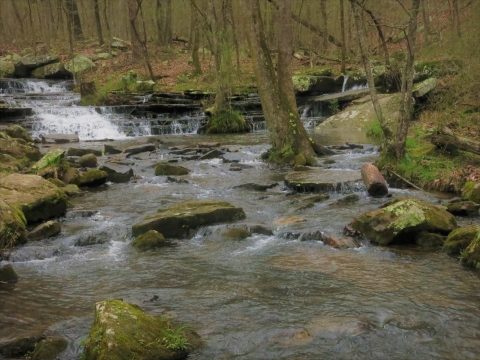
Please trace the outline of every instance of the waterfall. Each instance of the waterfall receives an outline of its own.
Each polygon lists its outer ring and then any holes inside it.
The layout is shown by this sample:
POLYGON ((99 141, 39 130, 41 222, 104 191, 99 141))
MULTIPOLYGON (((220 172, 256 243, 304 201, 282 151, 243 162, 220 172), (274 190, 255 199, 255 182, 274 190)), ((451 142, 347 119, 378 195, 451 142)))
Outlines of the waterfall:
POLYGON ((348 80, 349 76, 348 75, 344 75, 344 80, 342 88, 342 91, 340 92, 345 92, 346 90, 348 80))
POLYGON ((301 115, 301 119, 304 119, 308 117, 309 116, 307 116, 311 108, 311 105, 308 105, 304 107, 301 115))

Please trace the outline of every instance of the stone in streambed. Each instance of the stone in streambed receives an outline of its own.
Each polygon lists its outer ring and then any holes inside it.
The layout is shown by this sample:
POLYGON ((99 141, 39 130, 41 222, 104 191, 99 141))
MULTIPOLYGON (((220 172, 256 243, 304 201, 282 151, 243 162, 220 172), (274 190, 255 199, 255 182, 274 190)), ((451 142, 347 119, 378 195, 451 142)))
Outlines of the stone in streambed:
POLYGON ((31 355, 30 360, 53 360, 57 359, 57 356, 67 348, 68 344, 67 340, 61 337, 55 337, 53 338, 45 339, 36 344, 35 349, 31 355))
POLYGON ((25 355, 30 352, 34 351, 36 344, 40 342, 45 337, 40 334, 26 334, 22 336, 17 336, 1 343, 0 344, 0 354, 7 358, 14 357, 20 357, 25 355))
POLYGON ((325 244, 337 249, 348 248, 355 248, 359 247, 358 243, 352 237, 342 238, 329 235, 324 235, 322 241, 323 239, 324 245, 325 244))
POLYGON ((256 191, 260 191, 262 192, 268 190, 266 189, 271 189, 279 185, 277 184, 279 183, 263 184, 248 183, 239 185, 233 187, 233 189, 243 189, 256 191))
POLYGON ((478 204, 480 204, 480 183, 474 182, 467 182, 464 186, 462 190, 462 196, 463 200, 468 201, 472 201, 478 204))
POLYGON ((189 328, 172 325, 167 319, 148 315, 136 305, 129 304, 120 300, 109 299, 95 303, 95 319, 86 341, 82 359, 89 360, 109 359, 166 360, 183 359, 194 349, 202 345, 199 335, 189 328))
POLYGON ((480 204, 478 204, 472 201, 461 201, 459 202, 449 203, 447 206, 447 211, 457 216, 463 216, 474 217, 479 215, 480 204))
POLYGON ((337 200, 333 203, 332 202, 331 206, 338 205, 336 206, 341 206, 356 203, 360 199, 358 195, 356 194, 351 194, 346 196, 345 196, 337 200))
POLYGON ((171 175, 175 176, 188 175, 190 172, 190 170, 184 167, 175 165, 172 165, 168 163, 160 163, 156 165, 155 171, 155 175, 158 176, 171 176, 171 175))
POLYGON ((243 240, 247 238, 252 236, 251 232, 245 229, 239 228, 226 228, 222 233, 222 235, 230 239, 235 240, 243 240))
POLYGON ((477 268, 478 270, 480 267, 480 237, 477 235, 471 242, 468 246, 461 254, 460 259, 465 265, 477 268))
POLYGON ((468 247, 473 240, 480 238, 480 225, 476 224, 473 224, 468 226, 457 229, 451 232, 448 236, 443 246, 443 250, 450 254, 459 254, 468 247))
POLYGON ((382 245, 387 245, 393 243, 407 243, 412 241, 417 233, 424 231, 446 235, 457 228, 455 217, 446 211, 444 207, 433 205, 423 200, 417 199, 406 199, 395 202, 387 207, 365 213, 352 221, 350 225, 353 229, 363 234, 374 243, 382 245))
POLYGON ((131 244, 131 246, 139 250, 145 251, 164 246, 167 244, 164 236, 160 233, 154 230, 151 230, 147 232, 136 237, 131 244))
POLYGON ((199 160, 208 160, 218 158, 225 154, 222 151, 215 149, 208 152, 199 158, 199 160))
POLYGON ((12 138, 19 138, 24 140, 28 143, 32 143, 34 141, 33 140, 26 130, 22 127, 18 125, 10 125, 4 132, 12 138))
POLYGON ((361 181, 361 177, 360 174, 354 171, 342 170, 329 170, 313 168, 309 171, 303 172, 295 172, 295 171, 288 173, 285 179, 285 183, 289 188, 299 192, 325 192, 340 191, 345 185, 349 185, 357 183, 361 181))
POLYGON ((65 185, 65 184, 62 180, 53 178, 49 178, 46 180, 53 184, 59 188, 63 188, 65 185))
MULTIPOLYGON (((80 157, 87 154, 93 154, 96 156, 102 156, 102 152, 99 150, 92 149, 86 148, 76 148, 72 147, 68 149, 67 154, 69 156, 75 156, 80 157)), ((105 147, 106 147, 110 145, 105 145, 105 147)))
POLYGON ((18 207, 14 205, 9 205, 1 199, 0 202, 0 249, 2 249, 19 244, 23 244, 27 241, 26 230, 26 220, 24 215, 18 207))
POLYGON ((60 233, 61 231, 61 225, 59 222, 55 221, 49 221, 47 222, 42 224, 38 226, 27 235, 28 239, 28 240, 32 241, 46 239, 50 237, 54 236, 60 233))
POLYGON ((426 232, 427 231, 422 231, 416 235, 415 240, 416 244, 422 247, 431 248, 438 247, 442 247, 445 241, 445 237, 439 234, 426 232))
POLYGON ((6 264, 8 265, 1 266, 0 269, 0 282, 7 283, 17 283, 19 279, 18 275, 11 264, 6 264))
POLYGON ((155 151, 156 148, 155 145, 147 143, 148 144, 142 144, 129 147, 124 150, 123 153, 127 154, 127 157, 144 152, 150 152, 155 151))
POLYGON ((42 143, 51 144, 62 144, 75 142, 79 142, 79 138, 78 135, 74 134, 50 134, 46 135, 42 135, 42 143))
POLYGON ((134 175, 133 169, 131 167, 111 162, 105 162, 100 168, 100 170, 105 171, 108 175, 107 180, 116 183, 124 183, 129 182, 134 175))
POLYGON ((109 145, 105 144, 104 146, 104 150, 105 154, 111 154, 109 155, 118 154, 122 153, 122 150, 112 145, 109 145))
POLYGON ((79 160, 78 161, 79 163, 82 167, 93 168, 97 167, 98 163, 97 161, 97 157, 93 154, 86 154, 82 156, 81 156, 79 160))
POLYGON ((161 233, 167 238, 182 238, 191 235, 191 230, 194 230, 201 226, 223 223, 237 220, 245 218, 245 213, 242 208, 238 208, 227 202, 221 201, 206 200, 196 201, 192 200, 183 202, 173 207, 163 209, 159 209, 157 214, 147 216, 141 221, 135 224, 132 229, 134 237, 140 235, 150 230, 155 230, 161 233))
POLYGON ((93 187, 102 185, 106 183, 108 175, 105 171, 99 170, 91 170, 80 174, 71 180, 71 183, 76 185, 80 187, 93 187))
POLYGON ((66 195, 70 197, 76 197, 81 196, 84 194, 82 190, 80 190, 78 186, 74 184, 69 184, 62 188, 66 195))

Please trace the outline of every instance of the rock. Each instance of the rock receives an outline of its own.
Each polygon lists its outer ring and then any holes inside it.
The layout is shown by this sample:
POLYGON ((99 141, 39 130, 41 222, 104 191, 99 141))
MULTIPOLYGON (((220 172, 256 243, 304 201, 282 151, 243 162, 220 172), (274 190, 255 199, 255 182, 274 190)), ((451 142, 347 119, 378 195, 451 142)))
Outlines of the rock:
POLYGON ((66 195, 70 197, 76 197, 81 196, 83 195, 83 191, 81 191, 77 185, 73 184, 69 184, 62 188, 66 195))
POLYGON ((282 218, 275 221, 274 224, 281 226, 284 226, 302 222, 306 222, 306 220, 307 219, 294 216, 290 216, 288 217, 282 218))
POLYGON ((119 41, 115 41, 113 42, 112 42, 110 46, 113 48, 120 49, 122 50, 127 49, 127 45, 119 41))
POLYGON ((192 200, 183 202, 173 207, 163 209, 159 209, 157 214, 147 216, 141 221, 137 223, 133 226, 133 235, 138 236, 150 230, 156 230, 161 233, 167 238, 181 238, 190 235, 191 231, 199 227, 219 223, 223 223, 242 219, 246 216, 242 208, 234 207, 231 203, 220 201, 202 200, 196 201, 192 200))
POLYGON ((64 68, 64 64, 59 63, 52 64, 40 67, 34 70, 31 74, 32 78, 43 79, 72 79, 72 74, 64 68))
POLYGON ((468 266, 474 267, 478 269, 480 268, 480 237, 477 232, 477 235, 471 242, 466 249, 461 252, 460 259, 462 263, 468 266))
POLYGON ((156 148, 154 144, 150 144, 149 143, 145 144, 137 145, 126 148, 123 152, 123 153, 127 154, 127 157, 144 152, 150 152, 155 151, 156 148))
POLYGON ((344 205, 351 204, 356 202, 360 199, 358 195, 356 194, 351 194, 346 196, 345 196, 337 200, 333 203, 330 205, 344 205))
POLYGON ((346 248, 355 248, 359 247, 358 243, 352 237, 344 238, 340 238, 328 235, 324 235, 323 237, 323 241, 325 244, 337 249, 346 248))
POLYGON ((336 92, 335 81, 334 77, 322 76, 317 76, 299 75, 292 77, 294 88, 295 91, 302 92, 316 92, 329 93, 336 92))
POLYGON ((18 161, 20 166, 25 163, 21 160, 25 158, 30 161, 38 161, 42 156, 38 148, 32 144, 26 144, 25 140, 17 138, 12 138, 4 133, 0 132, 0 164, 7 164, 7 157, 12 161, 18 161))
POLYGON ((238 163, 242 160, 242 156, 240 153, 236 153, 228 152, 222 155, 222 162, 225 163, 238 163))
POLYGON ((423 247, 429 248, 438 247, 442 247, 445 241, 445 237, 441 235, 435 233, 431 233, 424 231, 422 231, 416 235, 415 240, 416 244, 423 247))
POLYGON ((259 224, 237 224, 236 223, 235 228, 239 228, 244 229, 253 234, 259 234, 269 236, 273 236, 274 234, 273 230, 263 225, 259 224))
POLYGON ((167 244, 165 239, 162 234, 154 230, 150 230, 143 234, 137 236, 131 244, 131 246, 143 251, 152 249, 164 246, 167 244))
POLYGON ((53 184, 59 188, 63 188, 65 185, 65 183, 61 180, 53 178, 49 178, 46 180, 53 184))
POLYGON ((137 306, 118 300, 109 299, 95 303, 95 319, 86 341, 82 360, 112 359, 163 360, 185 359, 190 351, 201 345, 201 341, 198 334, 188 328, 173 325, 163 317, 156 317, 148 315, 137 306))
POLYGON ((31 171, 35 172, 33 173, 38 173, 43 170, 47 168, 53 168, 58 167, 62 159, 64 158, 65 154, 65 150, 61 149, 53 149, 55 150, 51 150, 46 154, 36 163, 31 167, 31 171))
POLYGON ((15 69, 14 64, 10 62, 6 61, 0 60, 0 78, 5 77, 11 77, 14 75, 15 69))
POLYGON ((327 194, 320 194, 318 195, 313 195, 304 197, 298 200, 294 201, 294 203, 299 203, 303 204, 299 206, 295 211, 299 211, 314 207, 314 204, 317 203, 322 202, 329 199, 331 197, 327 194))
POLYGON ((289 347, 294 346, 300 346, 305 345, 313 341, 313 337, 304 329, 282 329, 280 330, 274 330, 274 334, 270 337, 269 342, 283 346, 289 347))
POLYGON ((68 344, 67 340, 63 338, 59 337, 55 337, 53 338, 45 339, 36 344, 35 349, 31 355, 30 360, 53 360, 57 359, 57 356, 67 348, 68 344))
POLYGON ((456 229, 457 225, 454 216, 446 211, 444 207, 433 205, 423 200, 417 199, 401 200, 383 208, 365 213, 359 217, 354 219, 350 225, 355 230, 360 232, 365 235, 368 239, 377 244, 386 245, 393 243, 405 243, 412 242, 415 234, 424 231, 434 233, 447 234, 456 229))
POLYGON ((94 60, 94 61, 101 60, 107 60, 111 58, 113 56, 109 53, 98 53, 94 60))
POLYGON ((73 168, 70 168, 66 170, 66 171, 63 175, 63 180, 66 185, 70 184, 72 180, 76 177, 80 175, 80 173, 77 169, 73 168))
POLYGON ((304 155, 300 154, 299 154, 295 156, 295 167, 302 167, 306 165, 306 159, 304 155))
POLYGON ((15 75, 22 78, 30 76, 31 71, 42 66, 58 62, 59 61, 59 57, 55 55, 39 55, 37 56, 33 55, 29 55, 20 59, 15 65, 15 75))
POLYGON ((155 82, 151 80, 147 80, 149 81, 136 81, 135 86, 135 91, 138 92, 153 92, 155 87, 155 82))
POLYGON ((42 135, 42 143, 47 143, 54 144, 52 143, 60 144, 76 142, 79 142, 79 138, 77 134, 49 134, 47 135, 42 135))
POLYGON ((211 148, 218 147, 222 144, 219 142, 201 142, 196 145, 200 148, 211 148))
POLYGON ((388 195, 388 188, 385 180, 376 166, 372 164, 364 164, 361 169, 361 173, 362 179, 367 189, 368 194, 374 197, 382 197, 388 195))
POLYGON ((478 204, 472 201, 461 201, 459 202, 449 203, 447 206, 447 211, 457 216, 462 216, 475 217, 479 215, 480 204, 478 204))
POLYGON ((18 125, 10 125, 4 132, 12 138, 19 138, 25 140, 28 144, 28 142, 33 143, 33 140, 26 130, 22 127, 18 125))
POLYGON ((29 335, 19 336, 15 337, 1 343, 0 344, 0 353, 5 357, 21 357, 34 350, 37 343, 41 341, 44 338, 43 335, 33 334, 27 334, 29 335))
POLYGON ((1 266, 0 269, 0 283, 17 283, 19 279, 18 275, 11 264, 6 264, 8 265, 1 266))
POLYGON ((443 246, 443 250, 450 254, 459 254, 469 246, 471 242, 475 239, 480 238, 480 225, 476 224, 472 224, 455 230, 450 233, 445 241, 443 246))
POLYGON ((412 93, 413 97, 418 98, 423 96, 427 94, 437 87, 438 81, 436 78, 430 78, 414 85, 412 91, 412 93))
POLYGON ((271 189, 279 185, 277 184, 279 183, 263 184, 248 183, 239 185, 233 187, 233 189, 243 189, 257 191, 266 191, 267 189, 271 189))
POLYGON ((158 176, 171 176, 171 175, 175 176, 188 175, 190 172, 190 170, 184 167, 170 164, 168 163, 160 163, 156 165, 155 170, 155 175, 158 176))
POLYGON ((463 200, 468 201, 472 201, 478 204, 480 204, 480 183, 472 182, 467 182, 464 186, 462 190, 462 196, 463 200))
POLYGON ((17 206, 8 204, 2 200, 0 200, 0 250, 19 244, 23 244, 27 241, 26 230, 26 220, 24 215, 20 209, 17 206))
POLYGON ((208 160, 223 157, 221 156, 225 154, 222 151, 215 149, 206 153, 199 158, 199 160, 208 160))
POLYGON ((82 167, 93 168, 97 167, 98 163, 97 161, 97 157, 93 154, 86 154, 82 156, 81 156, 78 162, 82 167))
POLYGON ((166 181, 168 182, 182 184, 188 184, 189 182, 188 180, 180 179, 179 179, 169 176, 168 175, 166 181))
POLYGON ((28 236, 28 240, 33 241, 46 239, 56 235, 60 233, 61 231, 61 225, 59 222, 55 221, 49 221, 47 222, 42 224, 36 227, 35 229, 28 233, 27 238, 28 236))
POLYGON ((289 188, 299 192, 330 192, 343 190, 345 186, 352 185, 361 181, 361 177, 359 173, 353 171, 333 169, 334 170, 327 170, 315 168, 307 172, 289 172, 285 178, 285 183, 289 188))
POLYGON ((89 171, 82 173, 71 180, 71 183, 76 185, 80 187, 93 187, 105 184, 107 180, 108 175, 105 171, 99 170, 89 170, 89 171))
POLYGON ((67 203, 67 196, 63 191, 40 176, 32 175, 12 174, 0 179, 0 198, 4 200, 9 205, 18 207, 24 213, 27 222, 35 222, 63 215, 66 211, 67 203))
POLYGON ((90 217, 93 216, 99 212, 96 210, 72 210, 67 212, 66 217, 67 219, 84 218, 90 217))
MULTIPOLYGON (((70 147, 67 152, 67 155, 70 156, 80 157, 85 155, 88 154, 93 154, 96 156, 103 156, 102 151, 93 149, 85 148, 78 148, 70 147)), ((110 145, 105 145, 105 147, 108 147, 110 145)), ((119 149, 119 153, 121 152, 119 149)))
POLYGON ((252 236, 251 232, 245 229, 239 228, 226 228, 222 233, 223 236, 233 240, 243 240, 247 238, 252 236))
POLYGON ((129 182, 134 175, 133 168, 123 165, 111 162, 105 162, 100 168, 100 170, 104 171, 108 174, 107 180, 116 183, 124 183, 129 182))
POLYGON ((114 154, 118 154, 122 153, 122 150, 119 149, 112 145, 109 145, 105 144, 104 146, 104 150, 105 154, 109 154, 113 155, 114 154))
POLYGON ((81 74, 85 73, 96 68, 95 64, 88 58, 82 55, 77 55, 75 58, 65 63, 65 69, 69 72, 75 75, 75 77, 76 77, 81 74))

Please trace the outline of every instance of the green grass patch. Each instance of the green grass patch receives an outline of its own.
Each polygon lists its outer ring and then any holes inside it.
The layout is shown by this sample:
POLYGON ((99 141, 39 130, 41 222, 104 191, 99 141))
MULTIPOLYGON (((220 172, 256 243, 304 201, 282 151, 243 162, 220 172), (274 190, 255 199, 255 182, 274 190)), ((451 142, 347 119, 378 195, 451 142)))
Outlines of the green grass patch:
POLYGON ((242 114, 238 112, 231 109, 223 110, 218 113, 214 114, 208 121, 207 128, 207 133, 211 134, 230 133, 236 133, 248 131, 248 127, 242 114))

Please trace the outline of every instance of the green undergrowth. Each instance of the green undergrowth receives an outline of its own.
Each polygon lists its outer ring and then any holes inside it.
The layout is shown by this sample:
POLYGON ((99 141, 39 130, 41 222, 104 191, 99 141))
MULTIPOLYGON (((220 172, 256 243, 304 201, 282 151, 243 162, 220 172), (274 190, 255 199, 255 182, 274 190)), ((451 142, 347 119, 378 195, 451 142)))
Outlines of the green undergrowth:
POLYGON ((248 131, 248 127, 242 114, 236 111, 229 109, 218 112, 219 113, 214 114, 208 121, 207 128, 207 133, 211 134, 218 133, 236 133, 248 131))
MULTIPOLYGON (((185 72, 176 78, 176 82, 173 88, 159 88, 162 90, 181 92, 194 89, 200 91, 215 93, 216 89, 216 73, 213 71, 200 75, 195 75, 191 72, 185 72)), ((256 92, 256 80, 254 75, 250 72, 242 70, 233 70, 232 79, 229 84, 232 94, 247 94, 252 92, 256 92)))

